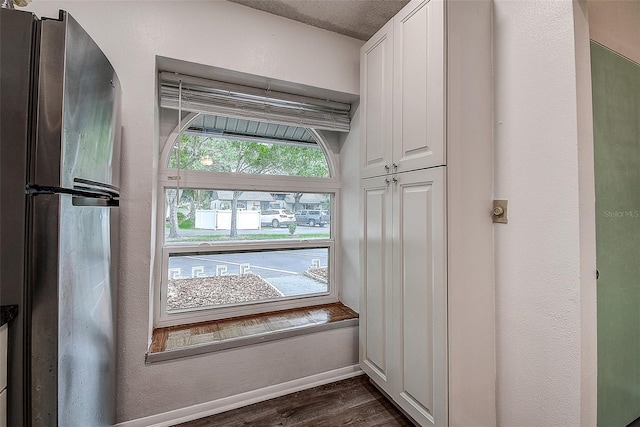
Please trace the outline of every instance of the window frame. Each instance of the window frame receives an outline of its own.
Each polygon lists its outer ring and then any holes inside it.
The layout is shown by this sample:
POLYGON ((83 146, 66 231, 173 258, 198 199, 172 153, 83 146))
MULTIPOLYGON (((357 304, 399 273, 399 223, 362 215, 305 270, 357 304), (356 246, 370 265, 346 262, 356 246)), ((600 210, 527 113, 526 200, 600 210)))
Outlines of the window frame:
POLYGON ((216 320, 233 317, 258 314, 266 312, 339 302, 340 291, 337 281, 339 266, 339 221, 340 187, 336 160, 326 142, 316 130, 308 128, 315 138, 323 152, 329 168, 329 178, 269 175, 257 175, 240 173, 179 170, 180 188, 282 192, 298 192, 331 194, 331 203, 329 212, 331 219, 329 239, 287 239, 277 240, 229 242, 210 244, 200 242, 191 244, 165 246, 165 206, 166 189, 176 189, 178 173, 177 169, 168 169, 169 158, 176 140, 201 113, 189 113, 173 131, 166 140, 159 157, 157 178, 158 180, 155 255, 153 313, 154 311, 154 327, 162 327, 216 320), (167 312, 167 286, 169 278, 168 265, 169 255, 178 253, 233 252, 252 250, 267 250, 317 248, 328 248, 329 288, 327 293, 286 297, 275 300, 243 303, 219 307, 187 309, 171 313, 167 312))

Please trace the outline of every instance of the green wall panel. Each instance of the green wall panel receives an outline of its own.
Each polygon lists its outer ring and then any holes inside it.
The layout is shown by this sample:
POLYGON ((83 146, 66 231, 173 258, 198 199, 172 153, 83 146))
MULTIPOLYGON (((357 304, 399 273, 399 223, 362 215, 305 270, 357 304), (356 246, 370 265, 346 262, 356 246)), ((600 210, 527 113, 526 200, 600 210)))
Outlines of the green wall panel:
POLYGON ((598 284, 598 426, 625 426, 640 416, 640 66, 593 42, 591 48, 594 128, 596 203, 597 266, 600 274, 598 284))

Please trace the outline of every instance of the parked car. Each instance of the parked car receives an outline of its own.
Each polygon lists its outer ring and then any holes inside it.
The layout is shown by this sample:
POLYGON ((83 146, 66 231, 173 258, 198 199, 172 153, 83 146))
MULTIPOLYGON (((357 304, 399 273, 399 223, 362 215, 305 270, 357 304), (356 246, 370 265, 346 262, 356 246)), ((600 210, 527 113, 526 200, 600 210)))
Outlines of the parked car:
POLYGON ((295 214, 297 224, 307 225, 313 227, 317 225, 321 227, 330 222, 330 218, 328 212, 319 210, 301 210, 295 214))
POLYGON ((269 209, 261 212, 261 225, 269 225, 275 228, 277 228, 283 225, 288 226, 288 225, 296 222, 296 217, 291 211, 283 209, 269 209))

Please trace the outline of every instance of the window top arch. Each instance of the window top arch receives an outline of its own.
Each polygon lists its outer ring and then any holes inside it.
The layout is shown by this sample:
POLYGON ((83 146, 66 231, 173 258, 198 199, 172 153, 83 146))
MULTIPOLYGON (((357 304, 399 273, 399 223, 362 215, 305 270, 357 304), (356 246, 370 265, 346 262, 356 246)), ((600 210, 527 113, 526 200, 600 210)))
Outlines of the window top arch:
POLYGON ((167 169, 173 169, 250 174, 327 178, 331 177, 330 161, 319 136, 314 130, 302 127, 238 118, 233 118, 209 114, 194 114, 183 121, 182 132, 175 132, 168 142, 171 146, 166 148, 161 164, 167 169))

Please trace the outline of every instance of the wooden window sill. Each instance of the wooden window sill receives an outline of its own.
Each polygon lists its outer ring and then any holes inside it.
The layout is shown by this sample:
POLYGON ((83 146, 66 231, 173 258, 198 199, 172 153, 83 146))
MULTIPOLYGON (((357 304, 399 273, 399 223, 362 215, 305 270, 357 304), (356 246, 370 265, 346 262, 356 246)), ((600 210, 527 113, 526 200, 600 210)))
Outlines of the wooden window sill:
POLYGON ((150 348, 146 356, 146 362, 151 363, 225 350, 245 346, 336 328, 358 325, 358 314, 340 302, 325 305, 273 312, 250 316, 246 316, 215 321, 183 325, 154 329, 150 348))

